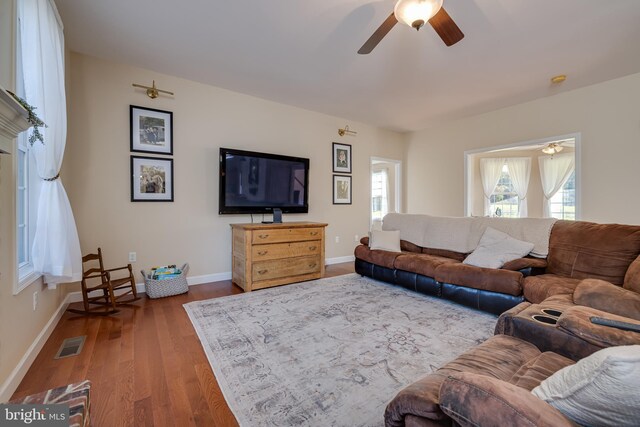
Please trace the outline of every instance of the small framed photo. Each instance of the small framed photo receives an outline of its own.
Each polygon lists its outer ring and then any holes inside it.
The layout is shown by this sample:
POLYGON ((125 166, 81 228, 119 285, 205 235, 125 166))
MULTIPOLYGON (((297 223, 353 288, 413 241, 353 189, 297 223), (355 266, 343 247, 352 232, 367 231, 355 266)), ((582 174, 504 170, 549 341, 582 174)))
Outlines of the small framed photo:
POLYGON ((352 177, 345 175, 333 175, 333 204, 352 204, 352 189, 351 185, 352 181, 352 177))
POLYGON ((173 202, 174 198, 173 163, 173 159, 137 156, 131 156, 131 202, 146 201, 164 201, 173 202))
POLYGON ((172 112, 165 111, 141 107, 130 105, 130 129, 131 133, 130 137, 131 145, 130 150, 134 152, 141 152, 173 155, 173 116, 172 112))
POLYGON ((351 150, 352 146, 348 144, 333 143, 333 172, 348 173, 352 173, 352 161, 351 150))

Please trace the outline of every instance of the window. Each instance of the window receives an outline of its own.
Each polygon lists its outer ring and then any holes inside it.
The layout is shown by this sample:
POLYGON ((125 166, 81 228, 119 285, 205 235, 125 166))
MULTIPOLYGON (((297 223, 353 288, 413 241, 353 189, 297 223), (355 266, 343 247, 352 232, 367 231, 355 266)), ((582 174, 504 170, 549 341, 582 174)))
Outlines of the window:
POLYGON ((563 186, 550 200, 551 216, 554 218, 566 220, 576 220, 575 191, 575 170, 563 186))
POLYGON ((388 198, 387 194, 388 182, 388 178, 386 170, 380 170, 372 172, 372 221, 378 220, 382 220, 384 216, 388 213, 388 198))
POLYGON ((518 196, 514 189, 507 164, 502 166, 502 172, 499 181, 490 198, 490 206, 491 216, 496 217, 500 217, 515 218, 519 217, 518 204, 518 196))
MULTIPOLYGON (((35 234, 35 227, 37 211, 37 202, 39 194, 39 181, 35 163, 28 140, 29 132, 24 132, 17 138, 16 195, 16 222, 17 226, 16 235, 16 245, 18 269, 18 282, 14 289, 15 295, 39 277, 34 271, 32 261, 31 250, 35 234)), ((22 60, 20 35, 18 30, 16 56, 17 78, 16 91, 19 96, 25 98, 24 83, 22 79, 22 60)))

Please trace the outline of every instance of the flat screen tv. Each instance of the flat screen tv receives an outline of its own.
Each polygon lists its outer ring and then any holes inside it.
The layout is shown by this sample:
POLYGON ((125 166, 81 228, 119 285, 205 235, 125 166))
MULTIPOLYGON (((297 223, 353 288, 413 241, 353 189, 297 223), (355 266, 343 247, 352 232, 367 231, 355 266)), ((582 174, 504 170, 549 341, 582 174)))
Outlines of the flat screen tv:
POLYGON ((224 148, 220 148, 219 187, 219 214, 238 214, 271 213, 275 208, 281 209, 283 213, 308 213, 308 193, 309 159, 224 148))

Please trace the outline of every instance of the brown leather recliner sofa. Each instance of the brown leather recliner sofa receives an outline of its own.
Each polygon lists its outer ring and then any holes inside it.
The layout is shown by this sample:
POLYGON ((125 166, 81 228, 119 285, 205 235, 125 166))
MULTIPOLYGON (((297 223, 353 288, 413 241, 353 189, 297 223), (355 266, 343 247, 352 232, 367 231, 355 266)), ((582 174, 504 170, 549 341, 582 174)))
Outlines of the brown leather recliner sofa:
POLYGON ((529 392, 555 372, 574 363, 572 360, 551 352, 542 352, 533 345, 521 339, 503 335, 498 335, 471 349, 432 373, 403 389, 388 405, 385 412, 385 426, 390 427, 417 427, 463 425, 496 425, 570 426, 575 425, 557 410, 529 392), (464 421, 474 420, 475 424, 464 421))
POLYGON ((574 290, 583 279, 600 279, 636 292, 640 292, 640 226, 569 221, 546 222, 542 219, 462 218, 443 218, 424 215, 390 214, 385 217, 383 228, 387 230, 400 230, 401 252, 368 249, 368 238, 362 239, 361 244, 355 248, 355 269, 357 273, 430 295, 446 298, 462 304, 497 314, 501 314, 525 301, 539 303, 554 295, 572 295, 574 290), (520 222, 531 224, 512 237, 527 241, 536 240, 548 243, 546 248, 542 242, 535 257, 529 256, 508 262, 500 269, 483 268, 461 263, 473 249, 487 226, 509 230, 520 222), (446 248, 448 240, 442 238, 432 229, 442 223, 449 225, 455 220, 452 235, 463 236, 449 245, 457 250, 446 248))
POLYGON ((464 353, 435 371, 401 390, 388 405, 385 412, 385 423, 387 427, 507 425, 564 426, 575 425, 555 408, 531 394, 531 390, 559 370, 596 351, 611 346, 640 344, 640 332, 627 331, 605 326, 592 324, 589 320, 591 316, 599 316, 614 320, 619 320, 640 326, 640 296, 631 291, 624 291, 609 298, 609 303, 618 302, 635 317, 620 316, 589 307, 574 305, 566 312, 559 316, 559 323, 566 327, 564 335, 573 335, 574 341, 568 345, 564 338, 557 340, 549 339, 549 347, 562 352, 545 350, 531 343, 529 338, 546 334, 555 330, 555 325, 539 324, 539 329, 526 331, 531 335, 518 337, 509 335, 510 330, 500 331, 500 320, 493 337, 464 353), (581 339, 584 345, 577 345, 581 339))
POLYGON ((554 426, 575 425, 554 408, 529 392, 555 372, 603 348, 614 346, 640 344, 640 333, 594 324, 593 318, 598 317, 625 322, 640 326, 640 226, 559 221, 552 226, 546 268, 539 274, 522 277, 522 288, 525 301, 503 313, 498 320, 493 337, 430 374, 403 389, 387 406, 385 420, 387 426, 520 425, 554 426))

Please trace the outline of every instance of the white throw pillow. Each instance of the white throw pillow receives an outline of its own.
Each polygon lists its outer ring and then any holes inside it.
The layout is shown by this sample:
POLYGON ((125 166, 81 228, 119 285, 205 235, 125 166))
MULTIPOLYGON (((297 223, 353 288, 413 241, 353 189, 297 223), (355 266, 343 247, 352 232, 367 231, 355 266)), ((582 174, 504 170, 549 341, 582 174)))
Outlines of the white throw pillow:
POLYGON ((534 248, 534 244, 518 240, 512 237, 507 234, 490 227, 487 227, 475 250, 463 261, 466 264, 488 268, 501 268, 506 262, 520 258, 528 254, 534 248))
POLYGON ((400 230, 392 231, 372 230, 370 233, 369 244, 369 248, 372 250, 376 249, 381 250, 392 251, 397 252, 401 252, 400 243, 400 230))
POLYGON ((606 348, 556 372, 531 391, 534 395, 553 406, 575 422, 582 425, 603 426, 638 426, 640 422, 640 345, 606 348))

